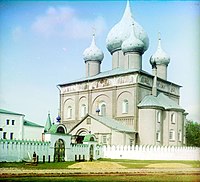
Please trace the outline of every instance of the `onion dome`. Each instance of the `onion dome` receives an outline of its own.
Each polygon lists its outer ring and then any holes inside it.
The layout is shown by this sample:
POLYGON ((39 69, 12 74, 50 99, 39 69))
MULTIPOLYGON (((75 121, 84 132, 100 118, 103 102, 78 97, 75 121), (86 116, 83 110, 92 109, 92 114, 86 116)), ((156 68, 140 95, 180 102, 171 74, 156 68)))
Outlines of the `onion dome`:
POLYGON ((144 44, 141 40, 137 38, 135 34, 135 30, 134 23, 132 25, 132 30, 129 38, 124 41, 121 46, 122 50, 124 53, 131 52, 137 52, 141 54, 145 53, 144 52, 144 44))
POLYGON ((149 40, 148 36, 144 30, 133 18, 129 1, 127 1, 126 9, 125 10, 122 18, 110 31, 107 36, 106 43, 108 51, 112 54, 114 52, 118 50, 121 50, 121 46, 123 42, 124 41, 129 37, 132 30, 132 24, 134 21, 135 30, 135 34, 137 38, 141 40, 144 44, 144 50, 145 52, 148 48, 149 44, 149 40))
POLYGON ((56 119, 58 123, 59 122, 60 124, 61 119, 62 118, 58 115, 56 119))
POLYGON ((158 47, 155 53, 151 56, 150 61, 151 65, 159 65, 161 64, 168 65, 170 61, 170 58, 162 48, 161 45, 161 39, 159 35, 158 46, 158 47))
POLYGON ((95 40, 95 36, 93 33, 93 37, 90 47, 86 48, 84 52, 83 53, 83 59, 86 61, 99 61, 101 62, 103 60, 104 56, 103 52, 96 46, 95 40))

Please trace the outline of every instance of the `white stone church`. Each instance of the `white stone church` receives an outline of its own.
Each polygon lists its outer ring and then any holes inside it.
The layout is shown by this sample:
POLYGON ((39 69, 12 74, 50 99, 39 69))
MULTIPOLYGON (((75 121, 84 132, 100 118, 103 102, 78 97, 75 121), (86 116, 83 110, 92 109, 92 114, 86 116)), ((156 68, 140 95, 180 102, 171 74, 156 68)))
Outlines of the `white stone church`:
POLYGON ((61 122, 67 127, 67 133, 71 134, 75 143, 81 143, 85 135, 90 134, 94 135, 99 144, 112 145, 152 145, 183 146, 185 143, 185 124, 187 112, 179 105, 180 95, 180 86, 167 80, 167 67, 170 62, 170 58, 161 47, 161 39, 158 40, 158 47, 154 54, 150 57, 150 63, 152 67, 152 73, 149 73, 142 69, 142 56, 149 47, 149 40, 147 34, 142 27, 137 23, 132 15, 130 4, 128 0, 123 16, 120 21, 115 25, 111 29, 107 36, 106 42, 106 46, 112 57, 112 69, 108 71, 101 71, 101 63, 104 57, 103 52, 97 47, 94 35, 90 46, 83 53, 83 58, 85 62, 86 76, 71 82, 65 83, 59 85, 60 95, 60 108, 61 122))

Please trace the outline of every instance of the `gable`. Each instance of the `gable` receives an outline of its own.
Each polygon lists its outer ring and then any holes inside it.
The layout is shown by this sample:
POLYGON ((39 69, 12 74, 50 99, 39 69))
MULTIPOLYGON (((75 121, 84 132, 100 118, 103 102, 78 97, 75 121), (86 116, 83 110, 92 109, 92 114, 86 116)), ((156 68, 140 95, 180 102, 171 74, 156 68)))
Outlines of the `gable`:
POLYGON ((94 115, 90 115, 88 114, 75 126, 71 129, 69 133, 74 135, 77 134, 78 131, 84 128, 85 129, 89 132, 88 133, 92 130, 92 133, 109 133, 113 130, 117 131, 118 132, 133 133, 134 131, 121 123, 120 122, 110 118, 99 116, 94 115))

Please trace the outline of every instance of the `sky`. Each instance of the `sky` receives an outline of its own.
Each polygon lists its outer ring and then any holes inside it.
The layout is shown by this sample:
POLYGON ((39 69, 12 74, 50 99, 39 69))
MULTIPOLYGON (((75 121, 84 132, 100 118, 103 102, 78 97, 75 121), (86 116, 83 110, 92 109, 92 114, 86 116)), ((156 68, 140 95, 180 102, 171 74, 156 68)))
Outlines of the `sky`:
MULTIPOLYGON (((101 71, 110 70, 112 66, 111 61, 111 56, 106 47, 106 37, 113 26, 121 19, 126 5, 126 1, 38 1, 0 1, 0 108, 24 114, 27 120, 43 125, 45 124, 47 117, 49 111, 54 122, 59 112, 59 91, 57 87, 58 84, 65 83, 85 76, 85 64, 83 58, 83 51, 90 46, 93 31, 95 30, 97 46, 104 52, 104 59, 102 63, 101 71)), ((142 26, 149 36, 150 42, 149 49, 143 54, 143 69, 151 74, 151 66, 149 62, 150 56, 156 51, 158 42, 158 32, 161 32, 162 47, 171 59, 168 68, 168 80, 178 84, 182 86, 181 91, 180 104, 189 114, 187 118, 195 121, 200 122, 200 77, 199 73, 200 49, 200 1, 130 1, 134 19, 142 26)))

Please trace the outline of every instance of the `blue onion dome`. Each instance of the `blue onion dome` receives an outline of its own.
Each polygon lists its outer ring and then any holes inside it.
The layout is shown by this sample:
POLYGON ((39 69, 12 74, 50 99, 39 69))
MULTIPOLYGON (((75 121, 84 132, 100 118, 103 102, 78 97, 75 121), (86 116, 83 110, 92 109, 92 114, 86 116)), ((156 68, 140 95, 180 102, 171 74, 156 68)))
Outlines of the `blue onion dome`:
POLYGON ((83 59, 86 61, 100 61, 101 63, 102 59, 103 61, 104 55, 101 49, 99 49, 96 45, 95 40, 95 36, 93 33, 93 37, 90 47, 86 48, 84 52, 83 53, 83 59))
POLYGON ((170 61, 170 58, 162 48, 161 45, 161 39, 159 35, 158 46, 158 47, 155 53, 151 56, 150 61, 151 65, 156 65, 154 64, 159 65, 161 64, 168 65, 170 61))
POLYGON ((59 115, 58 115, 56 119, 58 123, 59 121, 60 123, 61 117, 59 115))
POLYGON ((122 18, 110 31, 107 36, 106 43, 108 51, 112 54, 114 52, 118 50, 121 50, 121 46, 123 42, 124 41, 130 36, 132 29, 132 24, 134 21, 135 30, 135 34, 137 38, 141 40, 144 44, 144 51, 146 51, 148 49, 149 45, 149 40, 148 36, 144 30, 133 18, 129 1, 127 1, 126 9, 125 10, 122 18))
POLYGON ((141 54, 145 53, 144 52, 144 44, 141 40, 137 38, 135 34, 135 30, 134 23, 132 25, 132 30, 130 35, 129 38, 124 41, 121 46, 122 50, 124 53, 131 52, 137 52, 141 54))

